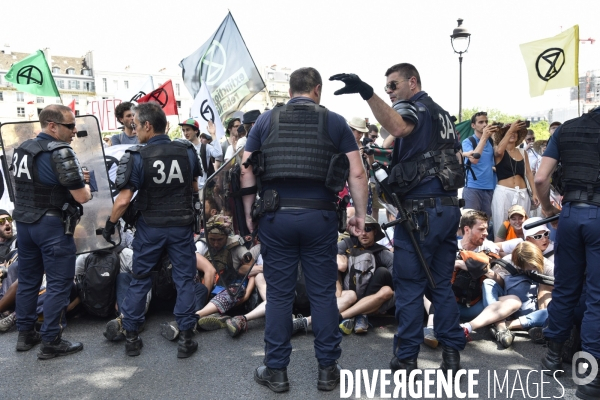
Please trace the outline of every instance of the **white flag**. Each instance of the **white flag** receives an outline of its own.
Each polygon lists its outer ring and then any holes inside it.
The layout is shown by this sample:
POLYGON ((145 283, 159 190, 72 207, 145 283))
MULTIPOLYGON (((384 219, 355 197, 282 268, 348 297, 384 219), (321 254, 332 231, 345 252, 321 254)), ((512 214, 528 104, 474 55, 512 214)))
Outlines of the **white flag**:
POLYGON ((129 88, 121 88, 115 92, 114 98, 122 101, 123 102, 128 102, 137 100, 137 98, 141 97, 151 92, 155 89, 154 85, 153 76, 148 76, 145 80, 141 79, 129 83, 129 88))
POLYGON ((225 135, 225 131, 219 116, 219 114, 209 93, 206 85, 202 80, 202 86, 195 98, 191 110, 191 117, 198 121, 201 133, 208 133, 207 129, 209 120, 212 120, 216 127, 216 133, 217 139, 213 138, 213 143, 218 143, 225 135))

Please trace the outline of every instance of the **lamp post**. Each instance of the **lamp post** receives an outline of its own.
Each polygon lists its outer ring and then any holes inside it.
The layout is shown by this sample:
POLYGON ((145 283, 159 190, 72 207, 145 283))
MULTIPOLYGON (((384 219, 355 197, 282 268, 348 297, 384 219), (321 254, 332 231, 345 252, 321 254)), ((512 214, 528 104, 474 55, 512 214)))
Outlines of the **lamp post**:
POLYGON ((467 52, 468 48, 470 44, 470 37, 471 35, 466 28, 462 24, 464 20, 460 18, 456 21, 458 22, 458 26, 453 30, 453 34, 451 36, 451 44, 455 53, 459 54, 459 123, 462 122, 462 58, 463 60, 462 54, 467 52))

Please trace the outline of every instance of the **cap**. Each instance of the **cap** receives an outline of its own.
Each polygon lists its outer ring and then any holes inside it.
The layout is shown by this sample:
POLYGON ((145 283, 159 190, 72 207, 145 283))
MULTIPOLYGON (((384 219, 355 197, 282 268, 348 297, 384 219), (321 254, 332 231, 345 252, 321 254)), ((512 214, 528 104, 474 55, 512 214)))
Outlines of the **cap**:
POLYGON ((232 232, 231 228, 232 226, 232 221, 231 217, 221 214, 210 217, 206 224, 206 234, 212 233, 230 235, 232 232))
POLYGON ((190 118, 181 123, 179 123, 179 126, 182 126, 186 125, 194 127, 197 130, 199 130, 199 123, 195 120, 192 118, 190 118))
POLYGON ((385 235, 382 230, 380 225, 372 216, 368 215, 365 218, 365 226, 370 225, 368 226, 372 226, 376 228, 375 236, 375 240, 376 242, 384 238, 386 236, 385 235))
POLYGON ((7 210, 1 209, 0 210, 0 215, 7 215, 11 216, 11 215, 7 210))
POLYGON ((512 215, 517 214, 524 216, 522 217, 527 217, 526 211, 522 206, 518 205, 514 205, 508 209, 508 217, 509 219, 512 215))
POLYGON ((245 124, 254 123, 258 118, 261 114, 259 110, 252 110, 245 113, 242 118, 242 123, 245 124))
MULTIPOLYGON (((530 236, 532 236, 540 232, 550 231, 547 227, 546 225, 541 225, 528 229, 523 228, 523 234, 524 238, 526 238, 530 236)), ((542 218, 540 217, 533 217, 528 219, 526 225, 542 220, 542 218)))

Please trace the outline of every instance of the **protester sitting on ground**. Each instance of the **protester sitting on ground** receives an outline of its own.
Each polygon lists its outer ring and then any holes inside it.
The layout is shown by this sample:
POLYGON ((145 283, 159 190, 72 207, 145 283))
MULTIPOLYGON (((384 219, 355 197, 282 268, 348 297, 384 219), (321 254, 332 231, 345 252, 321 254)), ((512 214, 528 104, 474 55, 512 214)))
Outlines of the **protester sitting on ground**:
POLYGON ((527 330, 531 338, 537 343, 544 343, 542 328, 545 323, 548 316, 547 306, 551 301, 553 286, 547 285, 534 281, 528 275, 521 273, 527 271, 533 271, 547 275, 547 270, 544 268, 545 260, 539 248, 532 243, 528 242, 523 242, 516 247, 512 254, 512 263, 520 273, 516 275, 508 275, 504 277, 505 283, 505 290, 507 294, 514 294, 521 300, 522 304, 519 310, 508 318, 514 318, 506 324, 509 330, 527 330))
POLYGON ((498 180, 492 200, 492 214, 494 230, 498 231, 511 205, 517 204, 522 206, 528 215, 532 201, 536 208, 539 204, 533 179, 533 175, 529 166, 529 161, 521 149, 516 147, 522 142, 527 133, 524 122, 517 121, 507 127, 497 130, 493 137, 495 146, 494 151, 496 167, 496 172, 498 180), (529 196, 527 182, 529 182, 532 190, 532 197, 529 196))
MULTIPOLYGON (((248 250, 240 244, 240 236, 233 235, 231 217, 220 214, 212 217, 208 220, 206 228, 206 241, 202 239, 196 242, 196 251, 202 256, 209 260, 216 271, 214 288, 210 294, 215 295, 206 306, 196 312, 201 317, 198 321, 198 327, 204 330, 214 330, 226 327, 226 320, 231 317, 225 314, 235 306, 242 305, 250 296, 255 286, 255 277, 251 276, 242 282, 242 279, 253 265, 260 252, 260 244, 253 246, 248 250), (235 299, 231 294, 235 295, 240 290, 244 292, 235 299), (224 286, 229 284, 229 290, 224 286)), ((180 332, 176 323, 172 322, 161 324, 162 335, 169 340, 175 340, 180 332)))
POLYGON ((345 334, 350 334, 353 329, 355 333, 366 333, 368 329, 368 320, 367 315, 385 312, 394 305, 394 296, 392 275, 393 267, 393 253, 384 246, 375 243, 385 237, 380 225, 373 217, 368 215, 365 219, 365 229, 359 237, 351 237, 338 242, 338 270, 344 272, 343 289, 355 291, 357 302, 345 310, 341 311, 342 321, 339 326, 341 331, 345 334), (371 272, 366 272, 369 268, 373 268, 371 272))
POLYGON ((0 264, 5 263, 8 259, 12 257, 16 249, 17 244, 16 240, 17 236, 14 234, 13 227, 12 223, 13 221, 12 217, 8 211, 0 209, 0 264))
MULTIPOLYGON (((534 244, 541 250, 544 257, 554 265, 554 242, 551 241, 549 235, 551 230, 545 225, 541 225, 530 229, 523 229, 525 240, 534 244)), ((542 220, 541 216, 528 219, 526 225, 542 220)), ((544 270, 546 275, 553 275, 553 268, 550 272, 547 267, 544 270)))
POLYGON ((525 209, 519 205, 514 205, 509 208, 507 215, 508 219, 503 222, 500 227, 496 227, 496 234, 494 238, 494 242, 501 242, 517 238, 524 239, 523 232, 523 227, 524 221, 526 221, 528 217, 525 209))

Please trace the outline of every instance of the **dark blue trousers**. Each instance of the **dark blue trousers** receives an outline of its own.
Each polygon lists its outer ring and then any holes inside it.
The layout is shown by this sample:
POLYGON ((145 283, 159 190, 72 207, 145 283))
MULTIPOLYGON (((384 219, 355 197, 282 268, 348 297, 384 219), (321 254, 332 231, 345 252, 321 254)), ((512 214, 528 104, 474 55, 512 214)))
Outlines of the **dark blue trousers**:
POLYGON ((410 359, 417 358, 423 338, 423 297, 426 287, 429 287, 432 302, 435 308, 434 325, 437 338, 442 344, 457 350, 463 350, 466 342, 463 330, 459 325, 459 311, 451 286, 451 280, 457 248, 456 234, 460 217, 459 207, 442 206, 438 198, 438 207, 424 209, 428 217, 428 223, 423 212, 418 215, 418 222, 421 229, 428 225, 429 233, 421 240, 419 232, 414 232, 424 257, 428 264, 437 287, 433 289, 429 286, 426 276, 407 233, 401 225, 396 226, 394 236, 394 286, 396 297, 396 318, 398 322, 398 330, 394 340, 394 352, 399 359, 410 359))
MULTIPOLYGON (((151 227, 144 223, 143 216, 137 220, 135 237, 132 244, 133 248, 133 273, 138 276, 150 272, 157 264, 164 249, 166 249, 173 267, 172 275, 177 291, 177 297, 174 312, 177 323, 181 330, 192 329, 197 322, 198 317, 195 313, 195 296, 193 279, 196 273, 196 260, 192 229, 191 225, 178 227, 151 227)), ((124 299, 120 307, 123 314, 123 328, 128 331, 137 331, 144 320, 144 316, 146 295, 152 286, 152 277, 142 279, 132 279, 124 299)))
POLYGON ((568 203, 563 206, 558 225, 555 255, 555 267, 554 271, 555 283, 551 301, 548 307, 548 326, 544 331, 545 336, 558 342, 563 342, 568 339, 574 320, 575 315, 574 311, 579 302, 585 280, 586 287, 585 308, 581 325, 581 333, 582 349, 600 359, 600 212, 599 207, 578 203, 568 203))
POLYGON ((50 216, 44 216, 35 223, 29 224, 17 222, 19 260, 17 297, 16 301, 17 325, 19 331, 33 330, 38 317, 36 311, 39 291, 44 272, 46 276, 46 294, 43 307, 44 321, 41 328, 40 333, 44 341, 52 341, 60 334, 66 325, 66 320, 65 316, 75 272, 76 249, 73 237, 65 235, 62 221, 60 217, 50 216))
POLYGON ((338 326, 338 311, 335 294, 337 275, 337 217, 336 212, 306 209, 280 210, 274 213, 269 213, 260 220, 259 236, 263 261, 263 269, 267 287, 266 323, 265 332, 265 365, 271 368, 284 368, 289 364, 292 348, 290 341, 292 330, 292 313, 299 261, 301 261, 306 281, 306 286, 310 302, 314 339, 315 355, 320 365, 327 366, 334 364, 341 354, 340 344, 341 336, 338 326))

